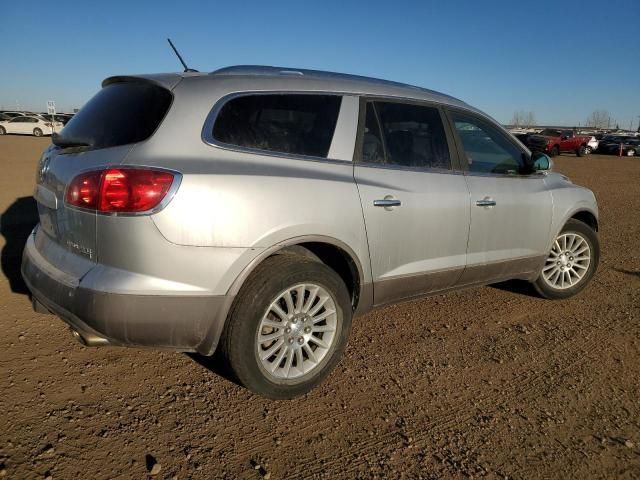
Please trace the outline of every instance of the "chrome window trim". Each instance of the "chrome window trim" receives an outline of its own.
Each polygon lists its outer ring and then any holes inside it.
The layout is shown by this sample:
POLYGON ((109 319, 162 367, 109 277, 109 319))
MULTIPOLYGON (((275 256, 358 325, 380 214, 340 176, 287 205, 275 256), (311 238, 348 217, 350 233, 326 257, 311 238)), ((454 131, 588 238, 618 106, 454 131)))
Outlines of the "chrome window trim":
POLYGON ((131 217, 152 215, 160 212, 171 202, 178 190, 181 184, 183 175, 180 172, 166 168, 153 167, 144 165, 109 165, 105 167, 84 169, 75 174, 73 178, 88 172, 112 169, 132 169, 162 171, 173 174, 173 180, 171 185, 165 196, 157 206, 149 210, 138 212, 100 212, 95 209, 86 208, 70 205, 65 201, 67 191, 71 182, 65 187, 63 194, 62 202, 65 208, 105 216, 131 217))
POLYGON ((225 95, 216 101, 206 118, 202 129, 201 136, 202 141, 207 145, 235 152, 252 154, 271 157, 293 159, 321 162, 330 162, 343 164, 352 162, 350 160, 346 160, 324 157, 287 153, 234 145, 218 141, 213 136, 213 127, 220 111, 229 101, 239 97, 255 95, 325 95, 341 97, 341 101, 329 151, 331 154, 331 149, 336 133, 342 109, 343 100, 345 96, 356 96, 358 95, 341 92, 323 91, 289 90, 246 90, 248 91, 235 92, 225 95))

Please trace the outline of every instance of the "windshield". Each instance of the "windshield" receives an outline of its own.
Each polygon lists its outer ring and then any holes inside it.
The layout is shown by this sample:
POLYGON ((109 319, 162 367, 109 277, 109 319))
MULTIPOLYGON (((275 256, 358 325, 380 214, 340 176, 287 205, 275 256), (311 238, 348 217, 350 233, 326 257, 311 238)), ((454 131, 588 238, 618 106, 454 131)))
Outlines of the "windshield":
POLYGON ((53 140, 57 146, 87 146, 94 149, 123 145, 142 141, 150 137, 159 125, 170 107, 172 96, 167 89, 145 82, 126 82, 107 85, 94 96, 67 124, 60 134, 55 136, 53 140))

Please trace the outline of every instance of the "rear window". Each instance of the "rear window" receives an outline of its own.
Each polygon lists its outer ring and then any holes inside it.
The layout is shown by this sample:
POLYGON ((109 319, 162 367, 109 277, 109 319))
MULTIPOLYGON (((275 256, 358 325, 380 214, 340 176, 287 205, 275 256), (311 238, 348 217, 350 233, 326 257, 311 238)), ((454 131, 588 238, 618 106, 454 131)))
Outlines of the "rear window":
POLYGON ((279 94, 261 94, 237 97, 227 102, 220 111, 213 126, 213 138, 219 142, 240 147, 290 154, 321 157, 327 157, 335 129, 341 101, 341 97, 333 95, 279 94))
POLYGON ((111 83, 100 90, 68 123, 54 141, 59 146, 87 146, 91 148, 105 148, 139 142, 149 138, 158 127, 171 105, 172 95, 168 90, 152 84, 140 82, 111 83))

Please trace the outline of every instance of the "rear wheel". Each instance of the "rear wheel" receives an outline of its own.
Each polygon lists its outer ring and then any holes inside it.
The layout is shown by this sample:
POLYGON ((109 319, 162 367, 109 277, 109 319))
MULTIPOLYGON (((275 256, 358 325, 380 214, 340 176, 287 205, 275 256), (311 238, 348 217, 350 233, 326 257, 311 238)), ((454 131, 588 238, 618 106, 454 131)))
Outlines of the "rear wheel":
POLYGON ((555 146, 551 149, 550 153, 550 157, 554 157, 559 155, 560 154, 560 150, 558 146, 555 146))
POLYGON ((221 352, 240 383, 255 393, 274 399, 287 399, 306 393, 323 380, 338 362, 347 342, 351 327, 351 304, 346 286, 340 277, 331 269, 322 263, 297 255, 283 254, 269 258, 256 268, 237 297, 221 341, 221 352))
POLYGON ((582 157, 587 155, 588 154, 586 146, 582 145, 584 146, 580 146, 576 153, 578 157, 582 157))
POLYGON ((41 137, 43 134, 42 130, 39 128, 35 128, 33 131, 33 135, 37 137, 41 137))
POLYGON ((550 299, 561 299, 568 298, 578 293, 589 283, 597 268, 599 260, 599 244, 598 237, 595 231, 584 223, 574 219, 570 219, 557 237, 542 269, 539 276, 534 283, 536 290, 544 297, 550 299))
POLYGON ((5 131, 4 127, 0 127, 0 135, 5 135, 6 133, 6 129, 5 131))

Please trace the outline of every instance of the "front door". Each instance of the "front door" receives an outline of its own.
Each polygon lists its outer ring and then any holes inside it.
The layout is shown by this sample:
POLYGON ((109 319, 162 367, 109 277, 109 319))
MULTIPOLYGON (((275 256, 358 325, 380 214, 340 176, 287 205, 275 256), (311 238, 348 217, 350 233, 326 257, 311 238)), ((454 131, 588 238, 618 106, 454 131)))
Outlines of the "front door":
POLYGON ((366 227, 374 285, 374 303, 378 305, 450 287, 457 282, 465 266, 469 219, 469 195, 464 176, 453 164, 443 124, 441 111, 435 107, 421 104, 384 101, 369 101, 362 104, 359 138, 354 174, 361 200, 366 227))
POLYGON ((544 174, 524 172, 524 155, 528 155, 514 140, 488 121, 470 113, 454 111, 450 115, 461 154, 467 165, 466 179, 470 193, 470 205, 471 217, 467 258, 467 267, 459 283, 466 284, 511 278, 530 274, 542 266, 547 255, 547 248, 552 216, 552 196, 546 184, 544 174))

